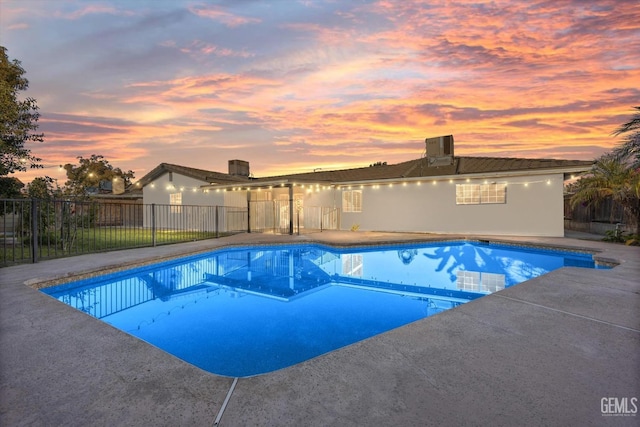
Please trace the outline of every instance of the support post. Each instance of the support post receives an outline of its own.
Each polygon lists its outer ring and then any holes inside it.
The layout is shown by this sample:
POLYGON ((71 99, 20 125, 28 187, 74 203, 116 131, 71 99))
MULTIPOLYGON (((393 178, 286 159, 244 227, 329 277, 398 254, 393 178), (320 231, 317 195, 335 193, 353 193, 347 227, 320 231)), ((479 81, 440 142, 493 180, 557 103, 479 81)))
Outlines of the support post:
POLYGON ((251 204, 250 206, 251 198, 251 193, 248 189, 247 192, 247 232, 251 234, 251 204))
POLYGON ((293 186, 294 185, 290 184, 288 185, 289 191, 289 235, 293 235, 294 226, 293 219, 294 206, 293 193, 293 186))

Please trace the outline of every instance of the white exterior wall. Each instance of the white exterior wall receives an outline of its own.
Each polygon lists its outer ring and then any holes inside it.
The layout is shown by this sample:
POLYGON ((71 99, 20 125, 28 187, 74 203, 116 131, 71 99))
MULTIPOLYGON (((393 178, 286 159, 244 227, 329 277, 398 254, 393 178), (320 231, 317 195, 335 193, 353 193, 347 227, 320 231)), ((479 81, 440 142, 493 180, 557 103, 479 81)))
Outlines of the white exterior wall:
POLYGON ((175 229, 209 231, 216 231, 215 211, 201 206, 221 206, 225 200, 220 193, 202 190, 200 186, 208 183, 196 179, 173 173, 170 180, 170 174, 166 173, 161 176, 143 188, 143 205, 144 203, 143 223, 145 227, 150 228, 154 222, 151 218, 155 218, 155 228, 160 229, 175 229), (182 208, 170 208, 170 194, 181 193, 182 208), (155 215, 152 214, 151 204, 155 204, 155 215))
MULTIPOLYGON (((352 190, 362 190, 362 213, 342 213, 342 189, 320 189, 309 192, 309 187, 294 186, 294 198, 301 198, 304 212, 311 213, 314 207, 337 208, 339 215, 339 229, 349 230, 356 224, 359 230, 380 231, 448 233, 480 235, 564 236, 563 176, 560 172, 540 175, 524 176, 500 176, 464 179, 456 177, 451 184, 448 179, 432 181, 424 180, 418 185, 416 181, 408 181, 406 185, 395 183, 391 187, 387 184, 371 185, 351 185, 352 190), (456 205, 456 184, 482 184, 486 182, 507 183, 506 204, 456 205)), ((202 206, 233 206, 247 208, 247 191, 202 191, 200 187, 204 182, 173 173, 173 182, 169 182, 168 172, 143 189, 144 204, 169 204, 171 193, 182 191, 182 204, 202 206), (177 189, 168 189, 171 184, 177 189)), ((276 188, 264 192, 272 191, 271 200, 288 199, 289 188, 276 188)))
POLYGON ((212 191, 205 192, 199 187, 209 183, 174 173, 172 175, 172 181, 169 180, 170 173, 165 173, 151 183, 146 185, 143 189, 143 204, 153 204, 170 205, 170 194, 179 192, 182 193, 182 205, 210 206, 223 205, 224 201, 223 193, 212 191))
MULTIPOLYGON (((547 236, 564 236, 563 173, 522 177, 498 177, 478 179, 457 179, 451 183, 447 180, 432 182, 423 181, 420 186, 415 182, 410 182, 405 186, 397 183, 390 187, 386 184, 381 184, 378 189, 367 185, 362 188, 362 213, 349 213, 341 212, 341 229, 348 230, 356 224, 360 230, 477 234, 547 236), (456 184, 481 184, 487 181, 499 183, 507 182, 507 202, 502 204, 456 205, 456 184)), ((337 190, 340 205, 342 190, 337 190)), ((352 185, 353 190, 361 187, 352 185)))

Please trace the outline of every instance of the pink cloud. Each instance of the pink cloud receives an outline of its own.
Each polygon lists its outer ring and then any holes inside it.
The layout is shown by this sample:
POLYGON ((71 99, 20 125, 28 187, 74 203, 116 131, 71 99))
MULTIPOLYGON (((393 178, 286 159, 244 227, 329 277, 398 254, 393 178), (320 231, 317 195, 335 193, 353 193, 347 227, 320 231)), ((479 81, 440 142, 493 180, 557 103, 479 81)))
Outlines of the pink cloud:
POLYGON ((260 19, 240 16, 223 10, 219 7, 211 5, 199 5, 197 6, 192 6, 188 8, 190 12, 198 16, 220 22, 231 28, 252 23, 257 23, 262 21, 260 19))
POLYGON ((135 14, 131 11, 119 8, 97 4, 89 4, 70 13, 64 12, 56 12, 55 15, 65 19, 73 20, 77 20, 87 15, 96 14, 100 14, 123 15, 130 16, 135 14))

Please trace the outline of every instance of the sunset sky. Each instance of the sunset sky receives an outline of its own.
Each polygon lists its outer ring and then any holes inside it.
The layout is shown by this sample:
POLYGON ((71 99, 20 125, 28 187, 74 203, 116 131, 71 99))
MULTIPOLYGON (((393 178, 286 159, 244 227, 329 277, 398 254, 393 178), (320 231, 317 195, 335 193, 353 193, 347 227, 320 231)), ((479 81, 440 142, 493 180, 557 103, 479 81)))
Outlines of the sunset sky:
POLYGON ((632 116, 632 107, 640 104, 640 2, 636 0, 606 0, 436 1, 432 0, 334 1, 305 0, 143 1, 0 0, 0 44, 6 47, 9 58, 20 60, 31 85, 25 95, 36 99, 41 111, 40 128, 46 141, 29 146, 48 168, 15 175, 25 182, 44 174, 65 181, 57 165, 77 162, 76 156, 102 155, 114 166, 134 171, 137 180, 162 162, 224 172, 230 159, 249 160, 254 176, 365 166, 378 161, 393 163, 419 158, 423 154, 425 137, 454 134, 456 155, 593 159, 621 141, 610 134, 632 116))

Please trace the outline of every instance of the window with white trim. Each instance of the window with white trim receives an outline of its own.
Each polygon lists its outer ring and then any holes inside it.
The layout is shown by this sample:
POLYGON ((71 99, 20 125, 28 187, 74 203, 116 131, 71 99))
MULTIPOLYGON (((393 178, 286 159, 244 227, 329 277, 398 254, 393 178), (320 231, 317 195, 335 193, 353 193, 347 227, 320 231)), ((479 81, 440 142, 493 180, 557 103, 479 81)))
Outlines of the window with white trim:
POLYGON ((362 190, 345 190, 342 194, 342 212, 362 212, 362 190))
POLYGON ((506 183, 493 183, 489 184, 456 184, 456 204, 502 204, 506 203, 506 183))
POLYGON ((173 213, 181 213, 182 211, 182 194, 181 192, 179 193, 171 193, 170 196, 170 212, 173 213))
POLYGON ((362 254, 341 254, 342 264, 342 274, 346 276, 353 277, 363 277, 363 258, 362 254))

